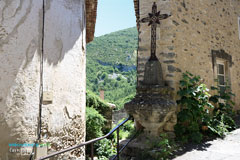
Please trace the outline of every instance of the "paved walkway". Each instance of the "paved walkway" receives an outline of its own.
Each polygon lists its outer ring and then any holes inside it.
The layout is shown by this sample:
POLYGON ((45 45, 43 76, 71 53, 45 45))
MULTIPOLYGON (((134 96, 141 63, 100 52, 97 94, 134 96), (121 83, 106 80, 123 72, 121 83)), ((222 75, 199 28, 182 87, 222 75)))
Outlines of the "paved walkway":
POLYGON ((232 132, 223 139, 218 139, 211 141, 209 141, 205 143, 200 146, 198 146, 190 151, 178 156, 178 157, 173 160, 240 160, 240 129, 238 129, 232 132))

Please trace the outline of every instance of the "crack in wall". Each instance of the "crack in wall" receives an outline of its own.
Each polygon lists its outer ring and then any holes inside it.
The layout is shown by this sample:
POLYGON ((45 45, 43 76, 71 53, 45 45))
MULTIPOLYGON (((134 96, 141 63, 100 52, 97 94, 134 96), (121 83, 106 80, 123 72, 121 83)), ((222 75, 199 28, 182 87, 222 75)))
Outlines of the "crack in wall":
POLYGON ((66 106, 65 105, 64 109, 66 116, 67 114, 68 119, 72 119, 70 116, 70 115, 66 106))

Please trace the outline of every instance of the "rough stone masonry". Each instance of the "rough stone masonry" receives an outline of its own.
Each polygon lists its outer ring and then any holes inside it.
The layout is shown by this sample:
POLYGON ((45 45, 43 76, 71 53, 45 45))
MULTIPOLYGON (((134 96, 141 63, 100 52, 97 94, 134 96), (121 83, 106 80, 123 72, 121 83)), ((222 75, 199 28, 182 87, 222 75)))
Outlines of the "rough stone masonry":
MULTIPOLYGON (((137 73, 138 79, 137 95, 133 101, 125 105, 126 110, 133 115, 136 120, 150 133, 156 135, 157 131, 152 130, 158 128, 158 134, 166 129, 168 131, 173 131, 173 127, 176 122, 176 116, 171 117, 175 117, 170 124, 156 118, 156 115, 158 115, 161 104, 159 101, 159 108, 151 108, 152 104, 148 103, 149 96, 152 102, 154 97, 150 91, 153 91, 154 86, 149 83, 146 84, 146 79, 148 76, 148 81, 154 80, 154 73, 148 74, 152 65, 148 64, 152 56, 150 50, 152 50, 152 46, 151 42, 153 38, 151 35, 153 31, 145 22, 149 20, 148 16, 152 16, 151 12, 155 3, 161 14, 172 15, 156 26, 156 56, 160 63, 161 70, 157 69, 155 74, 162 74, 164 85, 172 92, 169 100, 177 100, 177 92, 179 85, 179 81, 183 72, 188 71, 194 74, 200 75, 209 88, 217 83, 213 81, 218 78, 218 63, 224 64, 224 82, 228 82, 236 96, 233 99, 236 103, 234 110, 240 109, 240 68, 238 64, 240 59, 240 39, 239 35, 240 29, 239 19, 240 13, 240 1, 232 0, 229 1, 217 0, 204 1, 200 0, 195 1, 187 0, 134 0, 135 6, 137 23, 139 35, 138 62, 137 73), (160 128, 155 124, 151 127, 152 122, 159 123, 160 128)), ((162 107, 162 112, 175 112, 171 109, 165 111, 162 107)), ((160 88, 158 95, 160 100, 162 92, 160 88)), ((155 86, 156 90, 160 86, 155 86)))
MULTIPOLYGON (((236 95, 233 100, 236 102, 235 109, 240 109, 240 39, 239 35, 240 29, 240 24, 239 20, 240 14, 240 1, 238 0, 184 0, 134 0, 137 22, 139 22, 142 18, 147 17, 151 10, 153 2, 156 2, 159 10, 163 13, 171 14, 171 17, 166 20, 157 27, 157 48, 156 55, 160 62, 162 67, 164 81, 166 85, 174 89, 174 99, 177 98, 176 94, 182 74, 182 72, 188 71, 194 74, 200 75, 208 86, 210 88, 211 85, 216 85, 214 81, 217 77, 217 67, 216 62, 221 61, 225 63, 226 83, 228 80, 232 90, 236 95)), ((137 73, 138 71, 138 84, 140 87, 144 79, 145 70, 145 66, 148 61, 150 55, 149 52, 151 38, 150 35, 151 30, 147 24, 138 23, 139 35, 138 62, 137 73)))
MULTIPOLYGON (((224 74, 220 75, 224 77, 224 82, 228 82, 236 96, 233 99, 236 103, 234 110, 240 110, 240 65, 240 24, 239 20, 240 14, 240 1, 238 0, 155 0, 134 0, 135 9, 139 36, 139 42, 137 64, 137 77, 138 81, 137 88, 137 95, 133 100, 125 105, 127 112, 134 116, 138 128, 144 128, 144 133, 151 135, 147 137, 159 136, 161 132, 165 132, 170 133, 174 131, 174 126, 177 122, 177 118, 175 113, 177 108, 174 103, 177 99, 177 93, 179 86, 179 82, 183 72, 188 71, 194 74, 201 76, 209 88, 216 84, 214 80, 218 78, 219 64, 224 65, 224 74), (147 75, 150 82, 152 74, 148 74, 147 68, 151 54, 151 30, 147 23, 141 23, 143 18, 150 16, 151 10, 155 2, 161 14, 169 14, 172 16, 157 25, 156 38, 156 56, 161 65, 162 71, 160 72, 156 70, 156 74, 161 74, 164 82, 163 86, 145 84, 147 75)), ((125 155, 132 154, 136 155, 135 149, 142 151, 145 146, 141 141, 141 137, 134 141, 135 145, 129 146, 130 152, 125 155)))

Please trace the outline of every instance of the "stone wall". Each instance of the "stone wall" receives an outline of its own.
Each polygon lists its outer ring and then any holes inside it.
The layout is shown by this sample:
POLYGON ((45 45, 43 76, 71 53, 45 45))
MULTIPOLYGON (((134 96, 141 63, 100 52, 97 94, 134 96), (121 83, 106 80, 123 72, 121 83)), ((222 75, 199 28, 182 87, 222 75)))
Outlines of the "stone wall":
POLYGON ((125 109, 120 109, 122 110, 114 111, 113 110, 112 119, 113 124, 115 124, 115 125, 121 120, 124 118, 127 118, 128 116, 127 111, 126 113, 125 109))
MULTIPOLYGON (((209 87, 214 84, 214 80, 216 77, 216 67, 214 67, 213 54, 214 51, 225 53, 232 58, 232 63, 229 67, 229 75, 232 89, 236 96, 234 99, 236 103, 235 109, 240 109, 240 66, 238 65, 240 60, 240 45, 238 25, 238 18, 240 15, 240 1, 236 0, 231 0, 227 1, 221 0, 157 0, 158 10, 161 10, 161 13, 171 13, 171 17, 165 20, 162 20, 157 29, 157 55, 162 65, 166 85, 174 88, 176 93, 179 85, 178 83, 181 78, 182 72, 188 71, 201 76, 209 87)), ((138 83, 140 86, 144 76, 144 67, 150 55, 150 27, 146 24, 140 23, 140 35, 138 65, 138 83)), ((140 19, 148 16, 147 14, 151 12, 151 8, 154 0, 140 0, 140 19)))
MULTIPOLYGON (((45 1, 45 15, 44 36, 42 33, 43 19, 42 0, 1 0, 0 5, 0 103, 0 159, 26 159, 30 156, 23 156, 19 153, 10 153, 8 143, 33 143, 37 138, 38 117, 39 111, 40 74, 42 35, 44 39, 43 74, 43 91, 48 91, 53 93, 53 102, 47 105, 42 105, 42 142, 50 142, 49 152, 61 149, 73 144, 79 143, 85 141, 85 90, 86 76, 85 67, 86 63, 85 36, 85 1, 81 0, 77 1, 73 0, 49 0, 45 1)), ((82 149, 71 153, 69 152, 64 155, 66 157, 78 157, 84 160, 84 150, 82 149)))

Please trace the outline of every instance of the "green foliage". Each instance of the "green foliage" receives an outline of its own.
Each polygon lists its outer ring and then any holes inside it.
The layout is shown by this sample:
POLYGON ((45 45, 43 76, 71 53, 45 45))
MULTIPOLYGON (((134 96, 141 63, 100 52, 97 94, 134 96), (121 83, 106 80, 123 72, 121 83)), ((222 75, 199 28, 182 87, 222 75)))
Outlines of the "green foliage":
POLYGON ((201 83, 201 81, 200 76, 195 76, 188 72, 184 73, 183 74, 182 79, 180 82, 180 89, 178 92, 178 96, 179 94, 180 98, 177 102, 178 105, 180 105, 181 109, 177 116, 178 116, 178 122, 175 126, 175 132, 178 139, 183 142, 187 142, 190 141, 198 143, 202 140, 201 126, 207 124, 210 118, 208 113, 209 113, 208 109, 204 107, 213 107, 211 103, 210 104, 208 98, 209 100, 210 95, 207 88, 205 84, 201 83))
POLYGON ((92 92, 88 90, 87 89, 86 98, 86 106, 89 107, 95 108, 100 114, 104 115, 104 113, 110 109, 109 106, 110 105, 105 104, 107 103, 102 100, 92 92))
POLYGON ((136 27, 135 27, 127 29, 108 34, 99 37, 95 37, 93 42, 89 43, 87 46, 88 59, 90 58, 96 61, 105 63, 106 64, 113 64, 111 65, 117 64, 128 65, 128 66, 132 65, 136 65, 136 55, 133 54, 137 47, 137 31, 136 27))
POLYGON ((134 95, 136 91, 136 62, 137 38, 137 31, 136 27, 116 32, 99 37, 95 37, 94 41, 87 45, 87 89, 92 91, 97 95, 99 94, 99 90, 102 89, 105 91, 105 100, 117 105, 117 109, 121 109, 126 102, 125 100, 128 95, 134 95))
POLYGON ((120 106, 118 109, 121 109, 121 107, 122 106, 126 103, 130 101, 135 97, 136 93, 137 92, 135 92, 131 94, 126 97, 120 99, 116 101, 115 102, 116 105, 119 106, 120 106))
MULTIPOLYGON (((130 120, 126 122, 121 129, 126 132, 132 132, 130 131, 135 130, 134 126, 134 122, 131 120, 130 120)), ((122 121, 125 119, 120 120, 122 121)))
MULTIPOLYGON (((87 108, 87 117, 92 117, 99 118, 98 112, 104 119, 104 115, 109 108, 107 104, 96 95, 99 95, 99 90, 102 89, 105 91, 104 97, 106 101, 116 104, 119 109, 135 95, 136 89, 136 73, 137 41, 137 31, 136 27, 124 30, 99 37, 95 37, 94 41, 87 45, 87 66, 86 70, 87 74, 87 94, 86 105, 91 108, 96 110, 91 113, 87 108)), ((113 135, 110 139, 105 139, 98 142, 99 143, 94 144, 95 152, 99 159, 106 159, 110 157, 116 151, 112 148, 116 145, 113 135)), ((102 122, 98 124, 100 128, 94 129, 95 125, 95 123, 90 120, 89 123, 87 119, 87 139, 92 139, 89 137, 98 137, 103 135, 103 131, 104 125, 102 122), (92 124, 94 127, 91 129, 92 124)), ((120 131, 121 138, 125 138, 129 135, 129 131, 120 131)), ((87 154, 91 153, 90 152, 89 147, 87 147, 87 154)), ((128 130, 131 128, 128 126, 123 130, 128 130)))
POLYGON ((110 157, 116 154, 116 150, 113 144, 112 145, 112 141, 108 139, 104 139, 100 141, 99 141, 95 144, 93 145, 97 148, 96 151, 97 156, 98 154, 98 159, 101 160, 108 160, 109 158, 110 157))
POLYGON ((100 114, 99 113, 98 111, 91 107, 87 107, 86 110, 86 139, 87 141, 98 137, 102 136, 102 128, 104 124, 105 120, 106 121, 104 117, 100 114))
MULTIPOLYGON (((103 136, 103 131, 105 127, 105 124, 106 120, 104 117, 105 112, 109 109, 109 106, 102 100, 92 92, 91 91, 87 91, 86 102, 87 107, 86 110, 86 139, 87 141, 95 138, 103 136)), ((116 153, 116 141, 117 137, 116 132, 113 133, 115 134, 107 139, 104 139, 95 143, 94 144, 94 152, 98 158, 103 160, 108 159, 108 158, 116 153)), ((125 139, 136 130, 134 128, 134 123, 131 121, 127 121, 120 129, 120 140, 125 139)), ((86 150, 87 155, 90 155, 91 147, 87 145, 86 150)), ((119 123, 123 121, 121 119, 121 121, 119 123)))
POLYGON ((160 139, 159 141, 155 141, 157 142, 154 147, 155 148, 160 148, 160 150, 159 150, 155 153, 155 157, 160 160, 161 159, 166 159, 171 155, 172 155, 174 150, 176 149, 176 145, 175 145, 174 141, 169 139, 166 134, 162 134, 160 135, 160 139))
POLYGON ((229 122, 234 123, 234 121, 230 118, 232 117, 226 116, 227 115, 216 113, 218 114, 214 115, 213 119, 211 121, 209 126, 208 127, 212 132, 216 134, 222 138, 224 138, 225 137, 227 133, 233 129, 234 128, 226 123, 229 122))
POLYGON ((176 150, 176 146, 177 147, 174 141, 174 140, 167 138, 169 137, 165 134, 161 134, 158 138, 152 138, 148 140, 146 145, 150 146, 148 147, 150 148, 146 150, 138 157, 137 158, 141 160, 147 160, 151 159, 164 160, 169 159, 170 156, 173 155, 174 150, 176 150))
POLYGON ((183 78, 180 82, 180 89, 178 93, 180 99, 176 102, 181 106, 181 110, 178 114, 178 122, 175 126, 175 132, 178 139, 183 142, 187 142, 190 141, 198 143, 201 142, 203 135, 208 133, 217 135, 223 137, 230 131, 234 130, 237 127, 232 117, 234 116, 233 109, 233 105, 236 105, 232 100, 233 92, 232 94, 231 89, 227 84, 223 93, 220 86, 216 87, 211 87, 211 91, 217 91, 217 93, 211 97, 205 84, 201 83, 201 80, 199 76, 195 76, 188 72, 183 74, 183 78), (213 108, 212 114, 209 113, 208 108, 213 108), (208 131, 202 131, 204 127, 208 131), (210 104, 213 103, 214 105, 210 104))
MULTIPOLYGON (((136 132, 134 125, 134 122, 130 120, 128 121, 124 124, 124 125, 120 127, 119 134, 119 139, 122 140, 129 138, 131 138, 136 132)), ((117 142, 117 134, 115 131, 113 134, 114 141, 117 142)), ((124 120, 126 119, 124 118, 122 119, 117 123, 119 124, 124 120)), ((114 127, 116 127, 115 125, 114 127)))
POLYGON ((236 129, 236 125, 235 122, 232 117, 234 116, 233 109, 233 105, 235 105, 235 104, 232 100, 232 96, 236 96, 231 92, 231 90, 230 86, 226 85, 226 88, 224 92, 221 92, 220 90, 220 86, 216 87, 211 87, 212 90, 217 91, 217 94, 212 96, 209 100, 215 104, 215 107, 213 111, 213 117, 210 122, 209 127, 210 130, 214 133, 223 138, 228 132, 233 130, 236 129))
MULTIPOLYGON (((98 159, 106 160, 110 157, 116 154, 117 140, 117 134, 118 133, 114 132, 112 137, 111 137, 108 139, 104 139, 96 143, 95 146, 97 148, 96 151, 97 156, 98 154, 98 159)), ((120 126, 119 135, 119 139, 122 140, 128 138, 135 130, 133 121, 127 121, 121 128, 120 126)), ((123 121, 125 119, 123 119, 119 121, 119 123, 123 121)))
MULTIPOLYGON (((103 116, 97 111, 93 108, 91 107, 87 107, 86 118, 86 139, 87 141, 95 138, 103 136, 103 132, 102 132, 104 125, 105 120, 103 116)), ((107 139, 104 139, 95 143, 94 144, 94 152, 97 157, 102 160, 106 160, 111 156, 115 154, 116 152, 114 148, 111 140, 107 139)), ((90 145, 86 147, 87 156, 88 155, 90 155, 91 151, 90 145)))
MULTIPOLYGON (((86 112, 86 139, 87 141, 95 138, 103 136, 103 132, 105 125, 106 120, 103 115, 109 108, 109 106, 97 96, 93 93, 91 91, 87 91, 87 95, 86 104, 87 105, 86 112)), ((94 144, 94 148, 96 155, 97 157, 98 155, 98 159, 108 159, 108 155, 109 156, 115 153, 113 148, 111 140, 105 139, 94 144)), ((90 146, 87 146, 86 149, 87 154, 89 155, 91 150, 90 146)))

